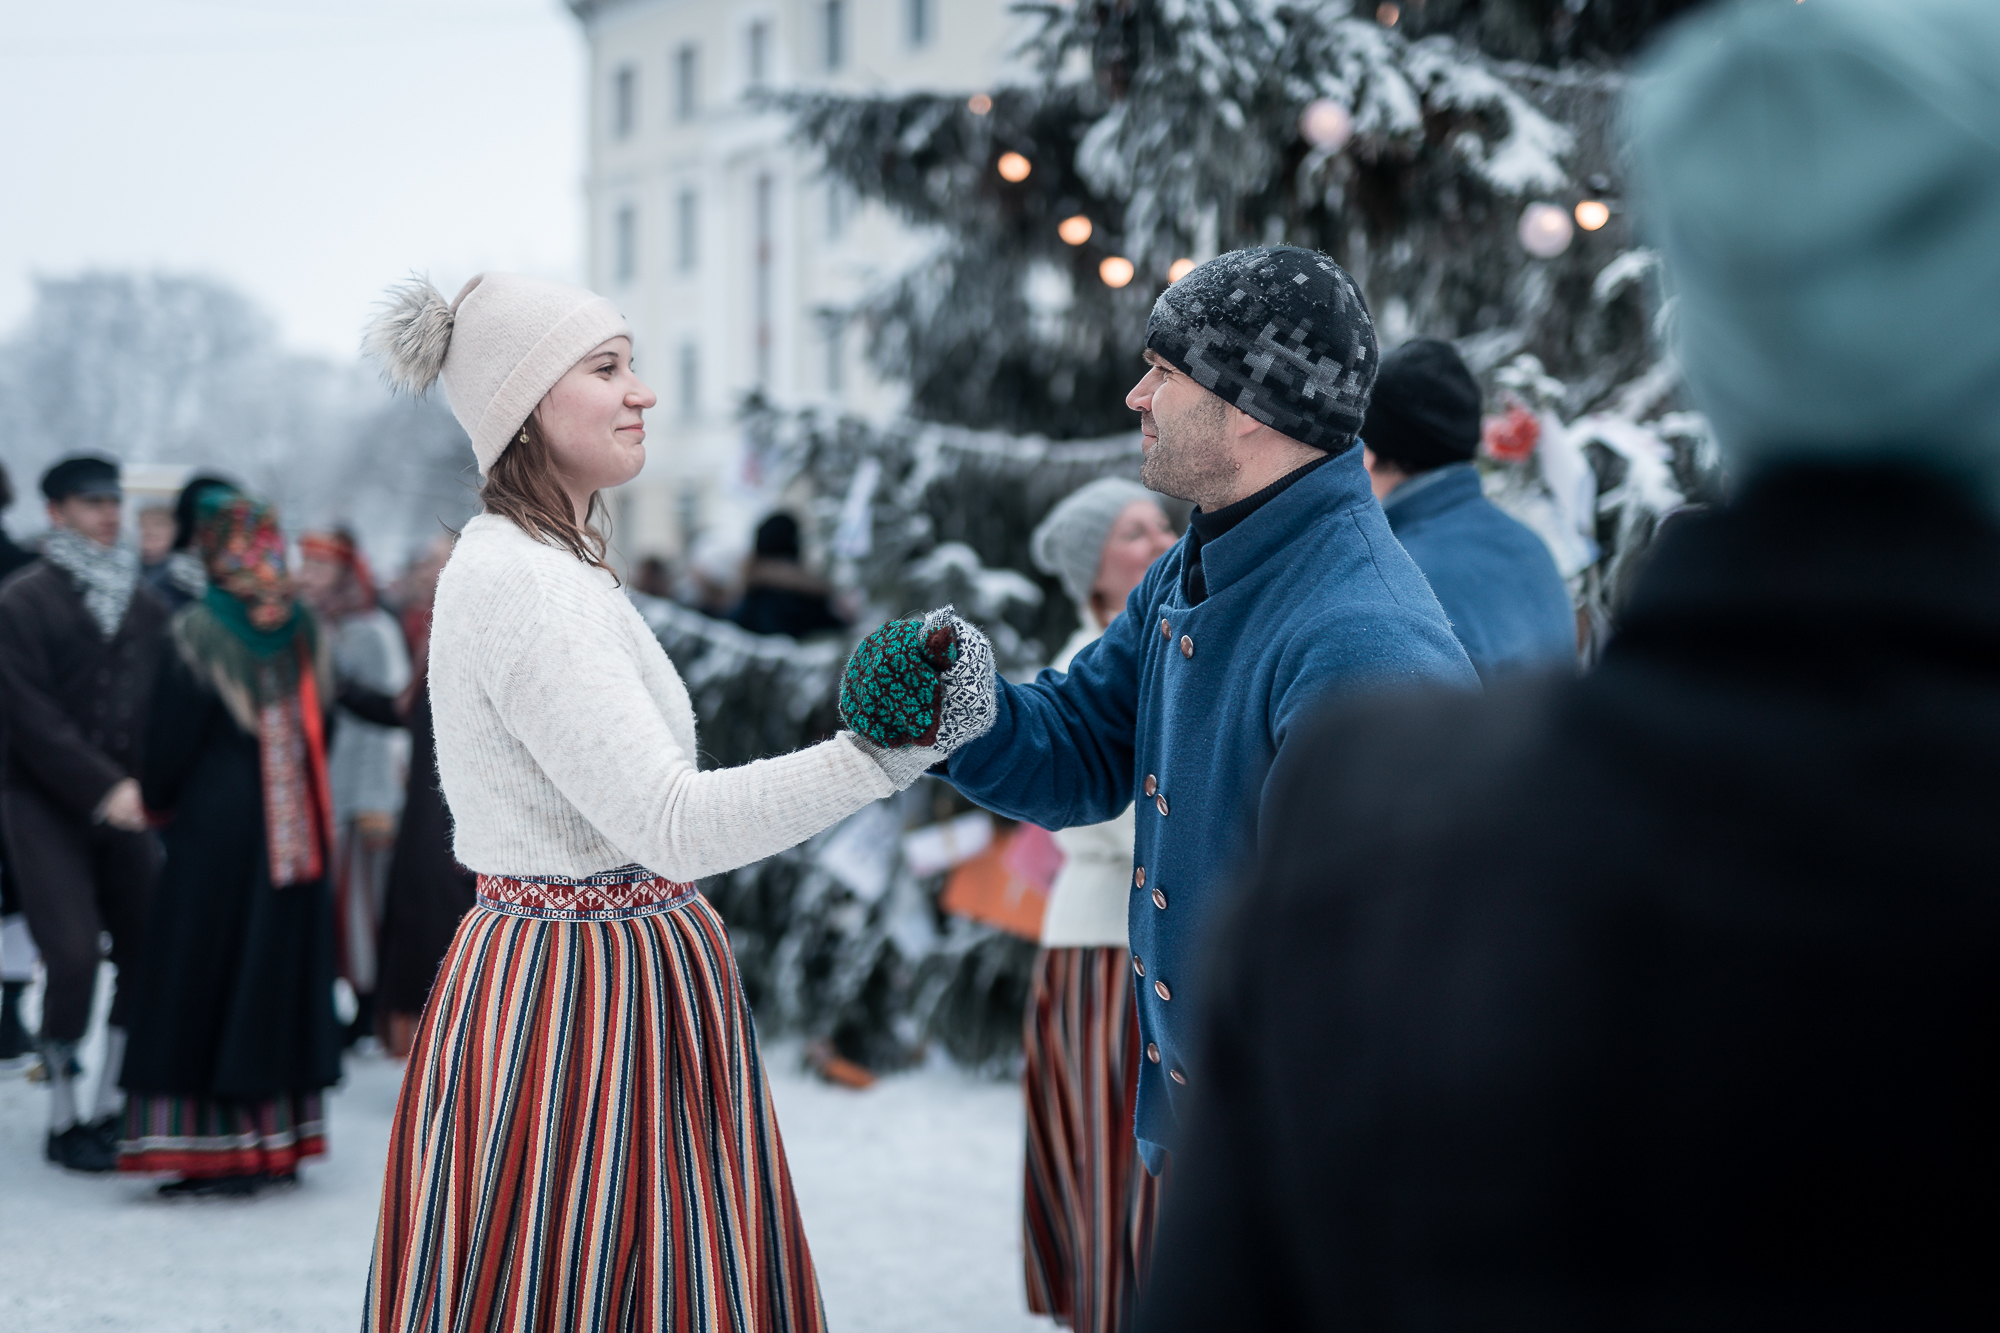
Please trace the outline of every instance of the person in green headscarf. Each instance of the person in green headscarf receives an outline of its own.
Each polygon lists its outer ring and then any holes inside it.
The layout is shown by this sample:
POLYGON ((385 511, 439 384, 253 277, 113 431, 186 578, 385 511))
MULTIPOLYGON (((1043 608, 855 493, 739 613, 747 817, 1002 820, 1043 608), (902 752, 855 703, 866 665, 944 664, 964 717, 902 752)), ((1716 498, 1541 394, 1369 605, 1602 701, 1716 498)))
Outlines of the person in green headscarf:
POLYGON ((156 920, 138 976, 139 998, 123 1080, 129 1099, 120 1170, 178 1174, 162 1192, 248 1194, 271 1182, 292 1180, 299 1160, 325 1151, 322 1092, 339 1078, 339 1036, 333 1007, 334 929, 329 883, 331 819, 325 757, 333 692, 330 660, 316 619, 296 598, 274 508, 235 491, 215 491, 200 502, 196 542, 210 582, 204 595, 177 612, 156 684, 142 787, 147 808, 163 824, 168 863, 155 892, 156 920))

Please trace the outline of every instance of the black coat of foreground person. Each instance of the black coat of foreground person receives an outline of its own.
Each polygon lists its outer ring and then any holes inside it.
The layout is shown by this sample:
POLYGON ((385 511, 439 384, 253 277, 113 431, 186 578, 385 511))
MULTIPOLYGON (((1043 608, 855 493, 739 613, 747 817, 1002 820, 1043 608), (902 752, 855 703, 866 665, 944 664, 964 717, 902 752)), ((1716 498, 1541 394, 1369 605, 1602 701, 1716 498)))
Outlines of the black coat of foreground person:
POLYGON ((1180 1150, 1143 1330, 1936 1327, 1992 1297, 1992 1147, 2000 1116, 1992 1074, 2000 929, 1993 835, 2000 806, 2000 527, 1954 491, 1910 473, 1823 469, 1774 473, 1731 508, 1672 527, 1600 669, 1585 680, 1518 684, 1485 697, 1415 697, 1323 717, 1283 782, 1278 835, 1220 950, 1202 1102, 1180 1150))

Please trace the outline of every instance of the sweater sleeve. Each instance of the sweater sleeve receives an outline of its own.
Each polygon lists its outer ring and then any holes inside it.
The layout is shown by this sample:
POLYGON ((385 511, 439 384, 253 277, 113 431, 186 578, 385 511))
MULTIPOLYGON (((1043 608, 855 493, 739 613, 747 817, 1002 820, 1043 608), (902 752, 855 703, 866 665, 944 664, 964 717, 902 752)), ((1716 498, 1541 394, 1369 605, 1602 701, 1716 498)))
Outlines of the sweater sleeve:
POLYGON ((488 662, 487 688, 503 723, 569 803, 633 861, 681 883, 743 866, 794 845, 896 790, 883 771, 845 735, 789 754, 729 769, 698 772, 692 756, 682 751, 648 690, 627 629, 595 602, 571 602, 543 585, 534 602, 512 616, 502 647, 488 662))

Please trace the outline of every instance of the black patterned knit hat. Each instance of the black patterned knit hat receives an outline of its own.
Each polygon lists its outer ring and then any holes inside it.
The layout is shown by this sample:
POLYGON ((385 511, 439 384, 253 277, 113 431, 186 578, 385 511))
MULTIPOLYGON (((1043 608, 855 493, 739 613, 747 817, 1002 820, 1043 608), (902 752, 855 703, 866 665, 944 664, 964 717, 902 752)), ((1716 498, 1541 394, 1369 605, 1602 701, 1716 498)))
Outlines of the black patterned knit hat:
POLYGON ((1200 265, 1160 294, 1149 320, 1146 345, 1204 387, 1256 419, 1305 444, 1332 453, 1344 451, 1359 432, 1379 365, 1376 331, 1359 289, 1347 273, 1325 256, 1302 248, 1279 246, 1229 252, 1200 265))

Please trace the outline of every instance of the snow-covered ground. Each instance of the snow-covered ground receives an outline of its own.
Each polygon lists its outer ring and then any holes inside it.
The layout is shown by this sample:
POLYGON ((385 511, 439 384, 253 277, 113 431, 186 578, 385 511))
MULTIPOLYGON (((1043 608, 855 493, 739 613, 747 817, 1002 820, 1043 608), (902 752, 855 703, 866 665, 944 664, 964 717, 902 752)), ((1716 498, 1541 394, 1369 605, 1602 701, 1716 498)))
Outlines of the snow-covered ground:
MULTIPOLYGON (((16 1071, 0 1074, 0 1328, 12 1333, 131 1329, 159 1333, 351 1329, 357 1328, 399 1064, 377 1055, 349 1059, 346 1080, 329 1101, 331 1154, 304 1167, 301 1186, 249 1200, 163 1202, 147 1181, 66 1174, 41 1160, 47 1094, 16 1071)), ((862 1093, 825 1085, 803 1071, 796 1046, 777 1044, 766 1050, 767 1065, 831 1324, 838 1333, 1012 1333, 1053 1327, 1024 1311, 1020 1272, 1019 1209, 1021 1136, 1019 1090, 940 1065, 883 1081, 862 1093)))

